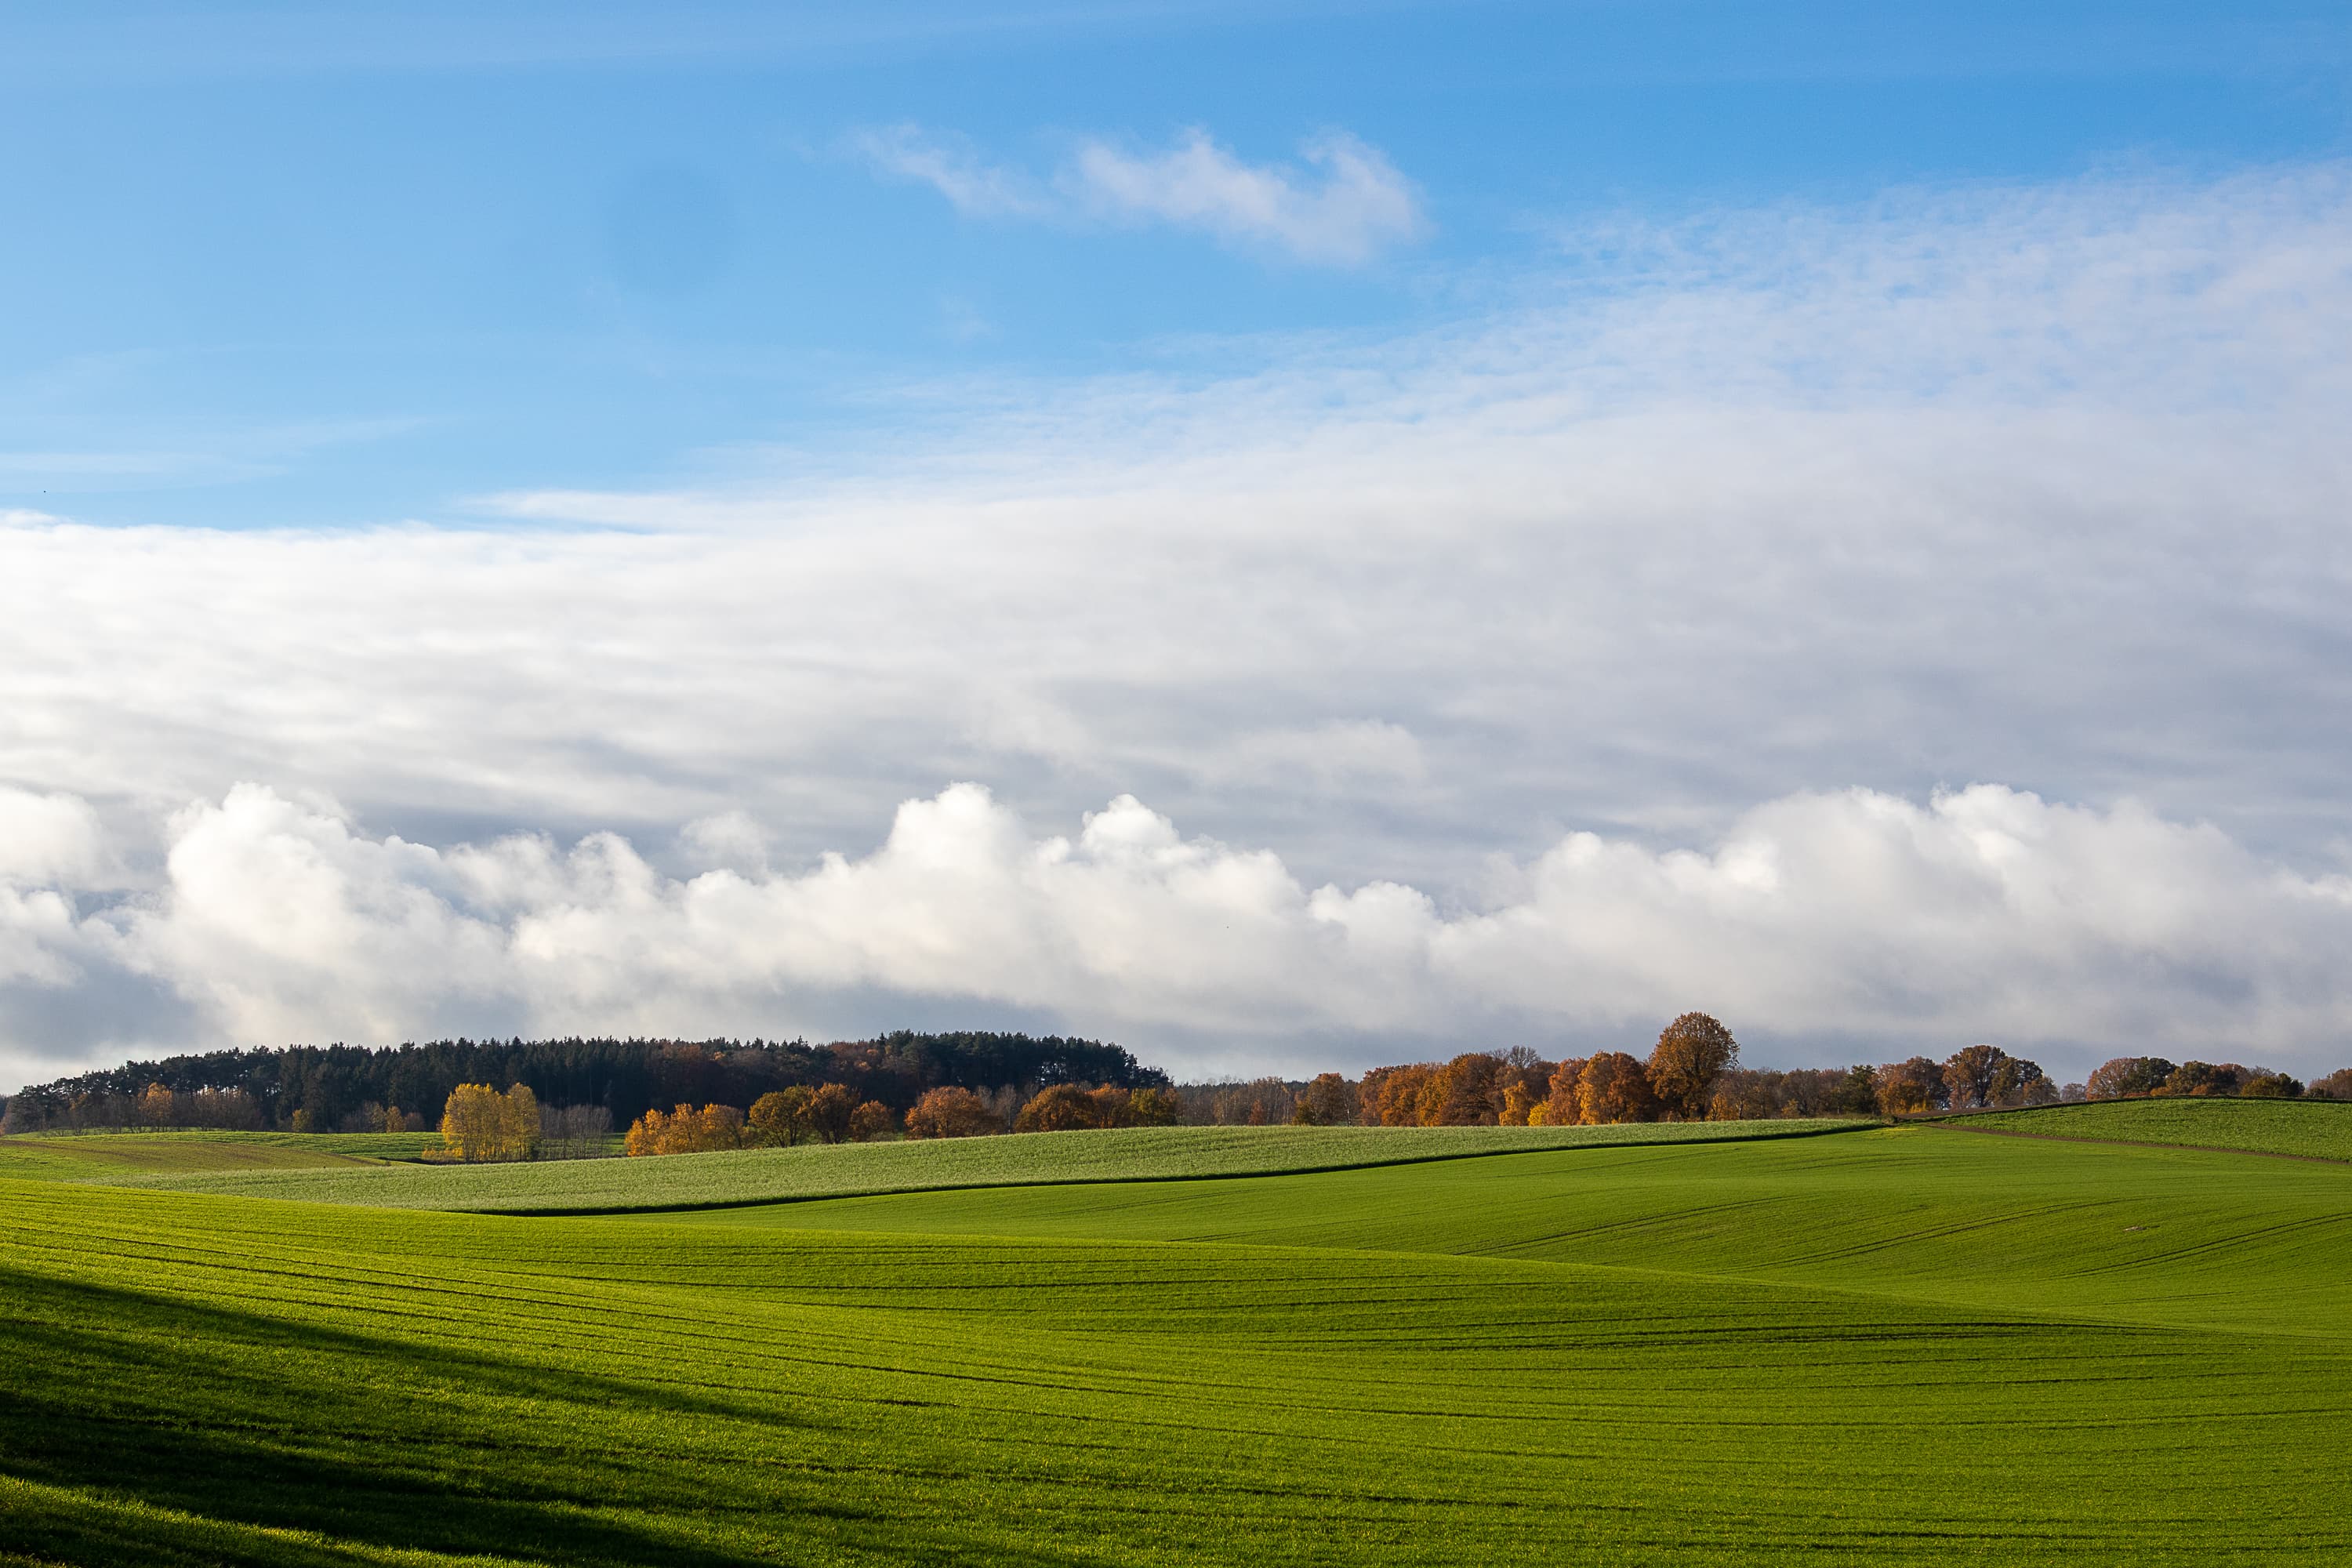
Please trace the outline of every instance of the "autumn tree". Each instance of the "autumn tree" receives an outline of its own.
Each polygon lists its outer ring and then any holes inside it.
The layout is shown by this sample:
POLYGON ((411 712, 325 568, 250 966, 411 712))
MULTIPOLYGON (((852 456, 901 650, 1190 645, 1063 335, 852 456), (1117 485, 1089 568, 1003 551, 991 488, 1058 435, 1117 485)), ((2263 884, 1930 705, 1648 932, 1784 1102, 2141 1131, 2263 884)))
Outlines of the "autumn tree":
POLYGON ((1942 1073, 1950 1108, 1956 1110, 1978 1109, 1990 1105, 1993 1082, 2008 1055, 1999 1047, 1989 1044, 1978 1044, 1956 1051, 1943 1066, 1942 1073))
POLYGON ((1706 1119, 1713 1121, 1748 1121, 1770 1119, 1784 1114, 1783 1075, 1735 1069, 1721 1075, 1710 1097, 1706 1119))
POLYGON ((1994 1065, 1985 1088, 1985 1104, 2006 1109, 2057 1103, 2060 1091, 2037 1063, 2004 1054, 1994 1065))
POLYGON ((461 1084, 448 1095, 439 1130, 445 1152, 457 1160, 471 1163, 497 1160, 502 1139, 501 1097, 487 1084, 461 1084))
POLYGON ((752 1105, 748 1119, 748 1139, 761 1146, 789 1146, 812 1134, 807 1112, 813 1091, 805 1086, 797 1085, 762 1094, 752 1105))
POLYGON ((541 1133, 540 1109, 533 1090, 527 1084, 516 1083, 511 1086, 500 1102, 500 1131, 505 1158, 520 1160, 531 1158, 537 1152, 541 1133))
POLYGON ((1585 1064, 1578 1087, 1580 1122, 1589 1125, 1654 1121, 1657 1118, 1658 1101, 1641 1062, 1625 1052, 1608 1052, 1596 1055, 1585 1064))
POLYGON ((1431 1064, 1415 1064, 1376 1068, 1365 1073, 1360 1089, 1360 1120, 1364 1125, 1412 1126, 1420 1124, 1422 1093, 1437 1069, 1431 1064))
POLYGON ((2304 1084, 2286 1073, 2268 1070, 2257 1070, 2249 1074, 2239 1086, 2238 1093, 2244 1098, 2291 1099, 2301 1097, 2305 1091, 2304 1084))
POLYGON ((2352 1100, 2352 1067, 2336 1070, 2314 1080, 2306 1087, 2305 1093, 2307 1098, 2342 1101, 2352 1100))
MULTIPOLYGON (((664 1146, 667 1139, 668 1117, 658 1110, 649 1110, 634 1121, 625 1132, 624 1146, 627 1157, 642 1157, 657 1155, 668 1152, 664 1146)), ((681 1111, 689 1109, 681 1105, 681 1111)))
POLYGON ((1529 1124, 1562 1126, 1580 1124, 1582 1118, 1580 1089, 1583 1074, 1590 1064, 1590 1058, 1574 1058, 1563 1060, 1555 1067, 1548 1080, 1546 1100, 1529 1109, 1529 1124))
POLYGON ((905 1125, 908 1136, 916 1139, 979 1136, 1003 1131, 1003 1121, 985 1099, 967 1089, 945 1085, 925 1091, 907 1115, 905 1125))
POLYGON ((176 1124, 179 1119, 177 1097, 161 1082, 150 1082, 135 1101, 135 1116, 140 1124, 153 1127, 169 1127, 176 1124))
POLYGON ((1022 1106, 1013 1128, 1020 1132, 1068 1131, 1099 1127, 1100 1108, 1087 1090, 1072 1083, 1048 1087, 1022 1106))
POLYGON ((1487 1052, 1463 1053, 1432 1072, 1416 1099, 1421 1126, 1494 1125, 1499 1119, 1497 1079, 1501 1059, 1487 1052))
POLYGON ((1129 1090, 1116 1085, 1101 1085, 1087 1092, 1093 1108, 1091 1125, 1097 1128, 1115 1128, 1133 1125, 1133 1107, 1129 1090))
POLYGON ((1317 1076, 1297 1093, 1291 1117, 1292 1123, 1302 1125, 1341 1125, 1357 1121, 1361 1104, 1356 1087, 1342 1073, 1328 1072, 1317 1076))
POLYGON ((827 1143, 838 1143, 851 1137, 851 1124, 860 1100, 851 1089, 840 1083, 828 1083, 816 1088, 807 1101, 806 1118, 809 1130, 818 1141, 827 1143))
POLYGON ((504 1096, 484 1084, 462 1084, 448 1096, 440 1127, 445 1152, 457 1160, 468 1163, 527 1160, 535 1152, 540 1134, 540 1117, 535 1097, 528 1086, 517 1083, 504 1096))
POLYGON ((1928 1058, 1915 1057, 1900 1063, 1885 1064, 1874 1074, 1880 1110, 1886 1115, 1916 1114, 1935 1110, 1946 1103, 1948 1095, 1943 1068, 1928 1058))
POLYGON ((1129 1094, 1129 1124, 1135 1126, 1173 1126, 1181 1121, 1181 1100, 1171 1088, 1147 1086, 1130 1090, 1129 1094))
POLYGON ((720 1104, 708 1104, 698 1110, 689 1103, 679 1103, 670 1114, 650 1110, 631 1125, 625 1136, 625 1151, 632 1157, 734 1150, 743 1145, 744 1113, 739 1109, 720 1104))
POLYGON ((2162 1058, 2140 1056, 2111 1058, 2092 1072, 2085 1083, 2087 1099, 2106 1100, 2147 1095, 2155 1092, 2176 1069, 2175 1064, 2162 1058))
POLYGON ((2234 1095, 2249 1070, 2234 1063, 2215 1064, 2190 1060, 2177 1068, 2154 1092, 2165 1096, 2207 1097, 2234 1095))
POLYGON ((869 1100, 859 1103, 852 1112, 848 1130, 850 1139, 856 1142, 867 1142, 894 1131, 898 1124, 898 1119, 888 1106, 877 1100, 869 1100))
POLYGON ((1698 1120, 1706 1116, 1717 1079, 1738 1061, 1738 1047, 1730 1031, 1712 1016, 1691 1011, 1678 1016, 1664 1028, 1645 1067, 1647 1082, 1661 1109, 1685 1120, 1698 1120))

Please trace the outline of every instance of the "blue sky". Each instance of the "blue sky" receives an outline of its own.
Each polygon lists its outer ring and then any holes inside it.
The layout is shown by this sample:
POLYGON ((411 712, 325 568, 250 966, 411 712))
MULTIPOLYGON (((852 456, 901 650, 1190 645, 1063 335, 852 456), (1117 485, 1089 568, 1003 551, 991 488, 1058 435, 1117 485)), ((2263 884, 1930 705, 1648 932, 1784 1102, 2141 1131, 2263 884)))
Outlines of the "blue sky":
POLYGON ((1470 313, 1556 266, 1563 230, 1778 201, 1849 202, 1899 184, 2035 181, 2138 163, 2190 171, 2339 155, 2346 142, 2352 27, 2338 6, 2303 5, 1112 5, 985 14, 976 8, 600 7, 14 7, 0 26, 0 190, 18 240, 0 250, 0 501, 100 521, 320 526, 467 517, 472 497, 518 487, 664 483, 746 443, 826 448, 898 429, 908 387, 980 374, 1062 374, 1243 356, 1258 333, 1389 331, 1470 313), (1245 164, 1297 163, 1303 141, 1336 129, 1377 148, 1415 189, 1424 225, 1355 265, 1324 265, 1162 225, 970 216, 851 151, 859 134, 908 125, 994 163, 1046 173, 1087 139, 1150 153, 1197 128, 1245 164))
POLYGON ((551 7, 487 5, 0 8, 0 1082, 194 1045, 572 1033, 852 1037, 915 1023, 1112 1037, 1181 1073, 1319 1072, 1499 1043, 1636 1048, 1688 1007, 1717 1013, 1766 1063, 1882 1061, 1991 1039, 2070 1077, 2126 1048, 2327 1071, 2352 1038, 2351 603, 2352 23, 2339 5, 551 7))

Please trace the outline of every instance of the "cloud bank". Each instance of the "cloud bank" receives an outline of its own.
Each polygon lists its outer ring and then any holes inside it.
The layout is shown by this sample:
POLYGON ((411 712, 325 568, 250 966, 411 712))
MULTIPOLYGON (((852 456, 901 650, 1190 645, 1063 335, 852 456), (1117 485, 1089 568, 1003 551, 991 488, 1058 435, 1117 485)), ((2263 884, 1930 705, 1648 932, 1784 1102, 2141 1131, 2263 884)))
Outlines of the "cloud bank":
POLYGON ((2199 182, 2123 175, 2055 187, 1897 194, 1860 209, 1761 211, 1563 236, 1558 264, 1409 337, 1243 345, 1148 376, 907 392, 887 448, 736 454, 724 479, 667 493, 518 492, 473 526, 263 531, 96 528, 26 514, 0 528, 0 1037, 21 1060, 105 1053, 131 1041, 570 1028, 866 1031, 930 1006, 1119 1035, 1171 1063, 1349 1058, 1488 1018, 1496 1028, 1574 1029, 1705 1005, 1804 1049, 1874 1055, 1966 1036, 2268 1055, 2323 1066, 2344 1036, 2341 984, 2313 954, 2339 950, 2352 689, 2352 177, 2331 166, 2199 182), (1150 817, 1127 795, 1179 824, 1132 854, 1100 836, 1150 817), (933 882, 899 872, 924 842, 959 845, 933 882), (1095 945, 1124 929, 1153 963, 1115 964, 1095 945), (1097 822, 1049 866, 1041 847, 1091 809, 1097 822), (891 802, 929 801, 868 855, 891 802), (1237 900, 1231 940, 1204 889, 1237 900), (373 983, 337 954, 381 954, 373 983))
POLYGON ((850 138, 851 150, 881 174, 930 185, 965 216, 1164 226, 1203 232, 1237 247, 1277 254, 1311 265, 1360 266, 1424 232, 1426 222, 1419 192, 1380 151, 1346 132, 1328 132, 1307 141, 1299 149, 1303 165, 1245 163, 1196 127, 1162 153, 1137 153, 1098 138, 1081 142, 1065 163, 1047 178, 989 162, 966 142, 902 124, 863 131, 850 138))
POLYGON ((902 804, 878 847, 787 871, 726 864, 669 876, 612 833, 562 845, 541 834, 438 848, 363 833, 344 815, 248 784, 174 814, 163 832, 160 874, 88 913, 79 912, 141 847, 105 843, 79 802, 14 794, 0 798, 0 845, 57 841, 73 852, 7 860, 0 882, 7 992, 73 1002, 118 974, 142 977, 173 1000, 173 1030, 185 1043, 278 1041, 320 1036, 380 1042, 469 1029, 526 1032, 815 1030, 861 999, 890 994, 1172 1045, 1193 1069, 1365 1066, 1402 1045, 1633 1043, 1676 1011, 1702 1005, 1766 1037, 1889 1035, 1905 1041, 2056 1044, 2077 1069, 2106 1050, 2211 1048, 2315 1068, 2352 1033, 2352 876, 2304 877, 2263 862, 2211 828, 2168 822, 2136 805, 2089 811, 1988 785, 1912 802, 1864 790, 1796 795, 1756 808, 1711 847, 1660 851, 1589 833, 1571 834, 1500 879, 1486 906, 1457 910, 1398 882, 1307 887, 1272 852, 1192 836, 1129 795, 1087 815, 1075 836, 1038 835, 976 784, 902 804))

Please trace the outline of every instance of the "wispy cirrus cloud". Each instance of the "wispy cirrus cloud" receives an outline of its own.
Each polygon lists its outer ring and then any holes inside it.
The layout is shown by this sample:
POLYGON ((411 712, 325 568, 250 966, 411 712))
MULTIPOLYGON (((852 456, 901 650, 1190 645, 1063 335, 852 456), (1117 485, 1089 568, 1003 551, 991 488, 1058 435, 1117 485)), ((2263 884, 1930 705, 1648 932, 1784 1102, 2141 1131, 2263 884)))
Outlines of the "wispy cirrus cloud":
POLYGON ((859 130, 847 139, 848 149, 877 172, 899 179, 929 185, 962 215, 985 217, 1048 216, 1057 208, 1051 190, 1027 173, 988 162, 969 138, 929 132, 912 122, 859 130))
POLYGON ((1058 168, 1045 175, 989 161, 968 140, 903 124, 858 132, 848 142, 854 153, 884 174, 929 185, 966 216, 1172 226, 1205 233, 1235 247, 1278 254, 1308 265, 1360 266, 1425 232, 1427 222, 1420 192, 1381 152, 1347 132, 1327 132, 1301 144, 1298 163, 1247 163, 1196 128, 1165 150, 1139 152, 1102 138, 1082 141, 1058 168))

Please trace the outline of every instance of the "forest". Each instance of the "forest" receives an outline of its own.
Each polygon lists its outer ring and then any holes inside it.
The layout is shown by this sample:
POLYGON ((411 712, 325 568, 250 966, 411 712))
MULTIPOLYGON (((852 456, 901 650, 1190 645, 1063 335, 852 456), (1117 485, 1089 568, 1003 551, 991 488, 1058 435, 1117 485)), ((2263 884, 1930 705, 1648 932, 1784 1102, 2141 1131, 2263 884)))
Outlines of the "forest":
POLYGON ((602 1108, 614 1126, 627 1126, 651 1110, 687 1102, 748 1107, 769 1092, 841 1083, 862 1103, 876 1102, 902 1118, 926 1089, 947 1085, 993 1093, 1065 1084, 1165 1087, 1169 1079, 1113 1043, 1016 1033, 896 1031, 869 1040, 835 1042, 572 1038, 531 1041, 456 1039, 376 1048, 338 1044, 223 1051, 142 1061, 27 1088, 8 1098, 0 1128, 9 1132, 149 1124, 330 1131, 381 1131, 392 1110, 420 1131, 440 1117, 451 1095, 464 1084, 526 1085, 542 1106, 602 1108), (169 1122, 142 1116, 141 1103, 159 1089, 177 1109, 169 1122))

